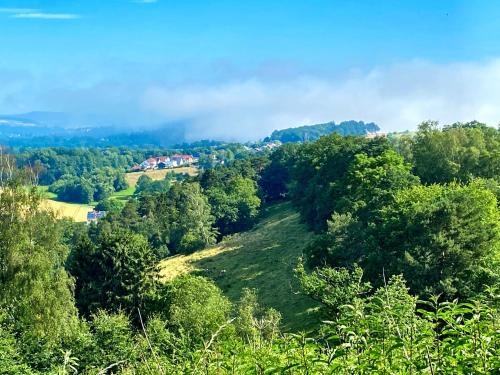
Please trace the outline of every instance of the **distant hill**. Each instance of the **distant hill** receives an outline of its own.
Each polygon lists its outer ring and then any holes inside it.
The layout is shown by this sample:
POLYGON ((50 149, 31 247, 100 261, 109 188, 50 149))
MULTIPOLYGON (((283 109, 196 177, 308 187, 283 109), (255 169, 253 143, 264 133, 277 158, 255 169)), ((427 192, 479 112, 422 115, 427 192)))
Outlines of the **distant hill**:
POLYGON ((142 146, 156 146, 165 147, 186 142, 186 124, 181 122, 164 124, 154 129, 148 129, 140 131, 125 130, 119 127, 107 126, 79 126, 67 114, 56 112, 32 112, 18 115, 0 115, 0 144, 15 147, 53 147, 57 146, 68 147, 79 147, 142 146))
POLYGON ((22 124, 22 123, 27 124, 52 128, 61 127, 67 127, 70 122, 69 116, 67 114, 60 112, 52 112, 35 111, 27 113, 12 115, 0 115, 0 119, 6 122, 12 121, 13 123, 22 124))
POLYGON ((379 126, 373 122, 369 123, 365 123, 362 121, 345 121, 338 124, 332 121, 324 124, 308 125, 280 130, 275 130, 271 135, 265 139, 266 142, 273 141, 280 141, 284 143, 313 141, 319 139, 321 136, 333 133, 337 133, 341 135, 365 135, 369 133, 374 133, 380 131, 379 126))
POLYGON ((13 132, 11 128, 6 132, 0 128, 0 144, 15 147, 81 147, 172 147, 180 142, 186 142, 183 128, 169 128, 165 128, 141 132, 132 132, 128 133, 118 132, 107 132, 100 128, 76 129, 73 131, 68 131, 63 134, 59 133, 41 134, 27 134, 18 128, 13 132), (80 134, 76 134, 79 130, 80 134))
MULTIPOLYGON (((189 121, 180 121, 161 124, 153 128, 149 127, 143 130, 135 130, 118 126, 109 126, 83 123, 79 120, 68 114, 57 112, 31 112, 23 114, 7 115, 0 115, 0 144, 15 147, 108 147, 116 146, 139 147, 151 146, 155 147, 172 147, 188 142, 187 133, 191 134, 189 121)), ((278 140, 284 143, 313 141, 324 135, 332 133, 338 133, 342 135, 363 135, 381 130, 376 124, 359 121, 346 121, 338 124, 334 122, 305 126, 274 131, 265 141, 274 141, 278 140)), ((197 141, 197 139, 190 139, 190 141, 197 141)))

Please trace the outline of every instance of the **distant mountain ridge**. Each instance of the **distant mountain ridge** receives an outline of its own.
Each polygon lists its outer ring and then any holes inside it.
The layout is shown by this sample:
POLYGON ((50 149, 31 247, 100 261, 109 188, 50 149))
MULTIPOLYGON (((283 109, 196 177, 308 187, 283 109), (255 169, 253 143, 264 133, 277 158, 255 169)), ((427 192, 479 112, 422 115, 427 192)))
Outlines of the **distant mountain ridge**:
POLYGON ((85 147, 138 146, 169 146, 186 142, 186 124, 181 122, 174 122, 161 125, 153 129, 139 130, 135 131, 114 126, 80 126, 68 114, 57 112, 30 112, 25 114, 7 115, 0 115, 0 144, 16 147, 85 147))
POLYGON ((371 133, 375 133, 380 131, 380 127, 373 122, 367 123, 360 121, 349 120, 337 124, 333 121, 327 123, 311 125, 307 125, 279 130, 275 130, 270 136, 265 139, 266 142, 273 141, 280 141, 284 143, 303 142, 318 140, 321 136, 335 133, 346 136, 351 135, 359 136, 371 133))
MULTIPOLYGON (((149 146, 170 147, 188 142, 188 133, 192 134, 189 126, 189 122, 181 121, 162 124, 156 127, 142 130, 133 130, 115 126, 87 126, 73 119, 70 115, 59 112, 31 112, 17 115, 0 115, 0 144, 15 147, 100 147, 121 146, 136 147, 149 146)), ((345 121, 338 124, 332 121, 328 123, 302 126, 275 131, 264 140, 269 142, 278 140, 284 143, 313 141, 324 135, 335 133, 343 135, 364 135, 377 132, 381 129, 374 123, 365 123, 361 121, 345 121)), ((189 136, 189 142, 198 141, 189 136)), ((246 141, 256 141, 250 139, 246 141)))
POLYGON ((7 122, 32 124, 34 125, 48 127, 68 127, 70 120, 68 115, 62 112, 53 112, 33 111, 27 113, 11 115, 0 115, 0 120, 7 122))

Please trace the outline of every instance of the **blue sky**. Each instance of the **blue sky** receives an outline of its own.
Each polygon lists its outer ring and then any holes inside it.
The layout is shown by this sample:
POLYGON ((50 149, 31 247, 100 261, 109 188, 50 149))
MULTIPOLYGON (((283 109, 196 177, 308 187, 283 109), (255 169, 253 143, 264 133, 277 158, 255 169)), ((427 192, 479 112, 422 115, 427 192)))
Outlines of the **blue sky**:
POLYGON ((193 122, 198 132, 226 135, 229 127, 231 137, 240 138, 250 133, 264 134, 275 128, 320 121, 355 119, 378 122, 388 130, 412 129, 421 121, 431 117, 444 122, 476 118, 497 124, 500 118, 485 94, 496 92, 499 82, 497 70, 500 53, 500 3, 493 1, 319 1, 264 1, 80 0, 10 1, 0 0, 0 112, 11 113, 39 110, 65 111, 96 122, 130 127, 151 125, 180 119, 193 122), (483 93, 471 97, 475 82, 483 93))

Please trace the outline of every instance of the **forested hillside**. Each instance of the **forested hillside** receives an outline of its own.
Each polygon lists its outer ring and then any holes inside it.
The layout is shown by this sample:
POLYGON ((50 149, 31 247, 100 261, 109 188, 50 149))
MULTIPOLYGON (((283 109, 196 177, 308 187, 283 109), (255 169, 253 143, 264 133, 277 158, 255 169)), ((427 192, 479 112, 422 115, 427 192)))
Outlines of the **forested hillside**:
MULTIPOLYGON (((314 142, 285 144, 270 153, 244 153, 223 163, 208 164, 199 174, 172 181, 158 189, 148 189, 148 181, 137 182, 145 188, 118 205, 102 200, 107 216, 87 225, 61 219, 41 204, 43 196, 36 185, 39 168, 19 161, 28 155, 2 150, 0 157, 0 374, 213 374, 324 374, 328 373, 363 374, 444 374, 499 373, 500 361, 500 130, 475 122, 443 126, 426 121, 415 134, 392 138, 327 135, 314 142)), ((65 152, 61 164, 79 168, 65 152)), ((90 165, 84 173, 95 173, 90 165)))
POLYGON ((284 143, 313 141, 317 140, 322 136, 334 133, 346 136, 360 136, 380 131, 379 126, 374 123, 365 123, 362 121, 345 121, 338 124, 332 121, 328 123, 312 125, 308 125, 280 130, 275 130, 270 137, 266 138, 266 141, 280 141, 284 143))

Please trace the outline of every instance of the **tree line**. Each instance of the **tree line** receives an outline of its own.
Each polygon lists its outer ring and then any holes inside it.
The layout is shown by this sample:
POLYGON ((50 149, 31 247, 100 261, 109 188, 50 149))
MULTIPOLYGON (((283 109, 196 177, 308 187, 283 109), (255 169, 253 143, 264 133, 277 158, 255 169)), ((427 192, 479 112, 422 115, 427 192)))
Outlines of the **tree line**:
MULTIPOLYGON (((271 200, 286 196, 294 202, 305 222, 320 234, 319 239, 305 250, 305 260, 309 266, 316 269, 332 268, 327 277, 322 271, 305 277, 317 277, 316 283, 328 285, 331 272, 354 272, 355 267, 361 267, 364 278, 379 287, 388 276, 402 274, 408 282, 411 292, 427 298, 438 294, 451 299, 457 297, 466 298, 475 296, 487 286, 496 284, 500 278, 498 263, 500 218, 498 208, 500 169, 500 131, 479 123, 455 124, 441 128, 435 122, 422 123, 414 137, 391 139, 346 138, 334 135, 303 146, 287 145, 272 155, 268 173, 261 179, 266 196, 271 200)), ((313 294, 321 300, 321 291, 315 289, 313 294)))

